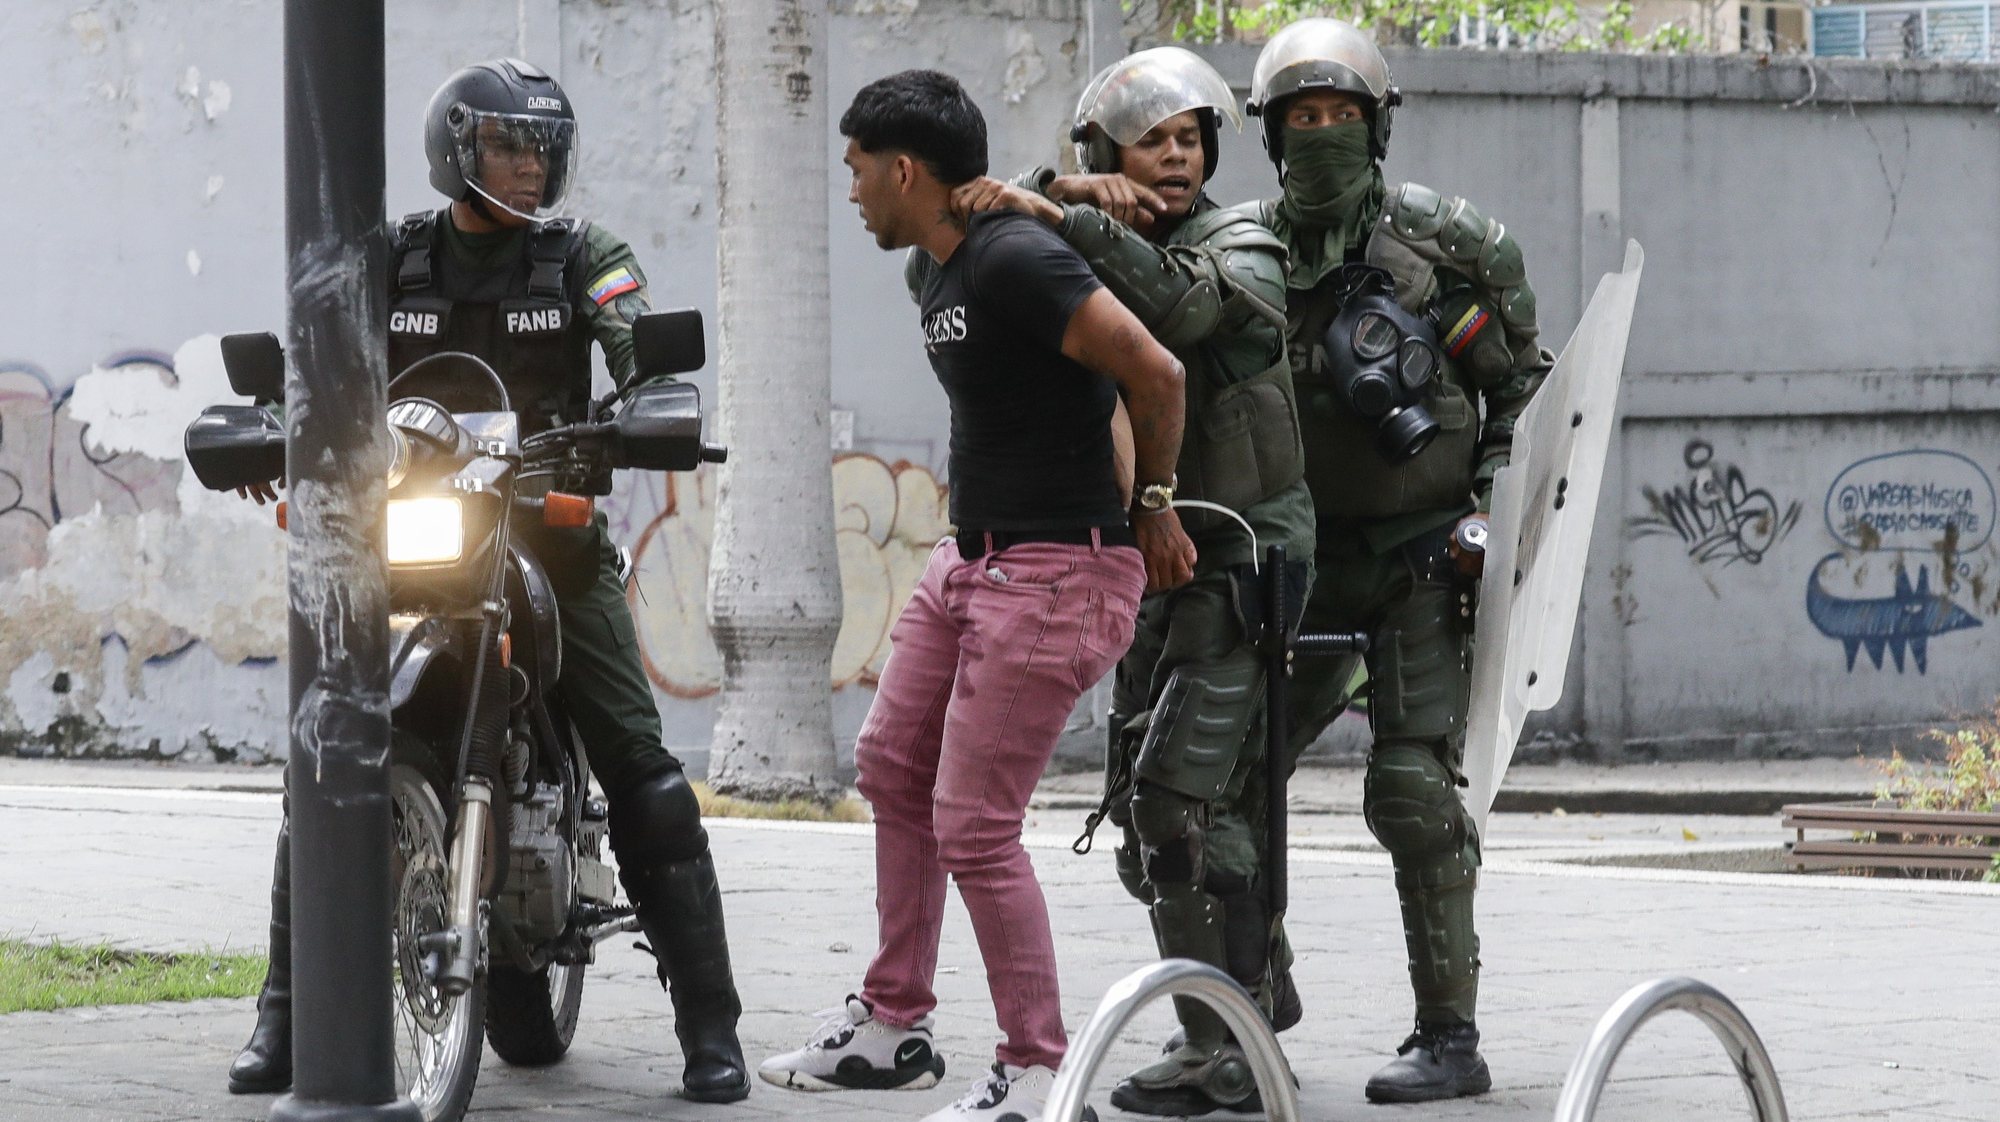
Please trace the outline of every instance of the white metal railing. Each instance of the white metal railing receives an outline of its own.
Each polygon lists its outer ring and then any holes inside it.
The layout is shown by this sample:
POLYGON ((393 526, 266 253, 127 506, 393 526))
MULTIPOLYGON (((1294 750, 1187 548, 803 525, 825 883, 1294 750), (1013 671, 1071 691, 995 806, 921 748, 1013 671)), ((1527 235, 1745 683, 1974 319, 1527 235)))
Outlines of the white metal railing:
POLYGON ((1737 1006, 1713 987, 1692 978, 1668 977, 1637 985, 1617 1000, 1598 1021, 1571 1066, 1554 1115, 1556 1122, 1590 1122, 1614 1062, 1636 1030, 1659 1013, 1679 1008, 1700 1019, 1724 1045, 1744 1087, 1757 1122, 1787 1122, 1788 1115, 1774 1067, 1757 1033, 1737 1006))
POLYGON ((1275 1036, 1259 1008, 1241 986, 1215 967, 1185 959, 1169 959, 1138 970, 1113 985, 1073 1042, 1059 1072, 1042 1115, 1046 1122, 1082 1122, 1086 1092, 1111 1046, 1138 1010, 1162 996, 1194 997, 1215 1009, 1243 1048, 1257 1084, 1268 1122, 1299 1122, 1298 1100, 1291 1074, 1275 1036))

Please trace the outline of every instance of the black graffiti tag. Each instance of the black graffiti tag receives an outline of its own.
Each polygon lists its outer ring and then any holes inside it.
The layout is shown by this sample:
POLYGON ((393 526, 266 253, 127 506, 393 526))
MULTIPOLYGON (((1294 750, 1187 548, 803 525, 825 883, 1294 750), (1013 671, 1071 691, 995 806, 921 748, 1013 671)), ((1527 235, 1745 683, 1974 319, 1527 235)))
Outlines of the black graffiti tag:
POLYGON ((1702 564, 1761 563, 1767 552, 1786 537, 1802 512, 1798 501, 1782 505, 1766 488, 1751 488, 1737 466, 1715 462, 1712 444, 1696 438, 1684 447, 1684 462, 1690 473, 1687 482, 1663 489, 1641 487, 1651 514, 1630 518, 1628 525, 1632 538, 1666 534, 1680 539, 1690 557, 1702 564))

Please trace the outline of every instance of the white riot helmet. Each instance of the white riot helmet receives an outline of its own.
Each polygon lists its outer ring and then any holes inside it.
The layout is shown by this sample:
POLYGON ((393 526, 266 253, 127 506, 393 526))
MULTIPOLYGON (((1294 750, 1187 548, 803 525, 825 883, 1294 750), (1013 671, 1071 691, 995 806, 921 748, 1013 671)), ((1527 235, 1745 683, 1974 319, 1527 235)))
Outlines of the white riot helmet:
POLYGON ((1204 155, 1204 182, 1215 173, 1218 161, 1218 119, 1225 114, 1240 133, 1243 121, 1226 80, 1209 63, 1184 48, 1165 46, 1139 51, 1104 69, 1092 79, 1079 98, 1070 134, 1080 171, 1088 173, 1112 173, 1120 167, 1116 148, 1136 143, 1160 123, 1189 110, 1199 111, 1204 155))
POLYGON ((1371 38, 1352 24, 1331 18, 1310 18, 1291 23, 1266 43, 1254 65, 1246 113, 1262 118, 1265 147, 1273 162, 1282 166, 1283 114, 1278 104, 1288 96, 1310 89, 1329 89, 1354 95, 1365 103, 1369 121, 1371 154, 1378 160, 1385 156, 1394 107, 1402 103, 1401 91, 1394 86, 1386 60, 1371 38))

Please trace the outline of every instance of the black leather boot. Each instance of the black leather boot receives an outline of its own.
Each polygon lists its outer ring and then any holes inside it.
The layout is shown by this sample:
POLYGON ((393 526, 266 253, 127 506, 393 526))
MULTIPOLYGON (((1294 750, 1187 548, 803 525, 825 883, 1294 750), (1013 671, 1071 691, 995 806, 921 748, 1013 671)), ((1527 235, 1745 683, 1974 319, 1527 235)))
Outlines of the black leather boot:
POLYGON ((1365 1086, 1366 1098, 1375 1103, 1417 1103, 1485 1093, 1492 1087, 1487 1064, 1478 1052, 1480 1034, 1472 1022, 1445 1024, 1419 1021, 1415 1032, 1398 1048, 1398 1057, 1374 1074, 1365 1086))
POLYGON ((747 1068, 735 1028, 742 1009, 731 972, 720 892, 712 858, 706 853, 696 858, 662 862, 622 872, 625 886, 638 911, 641 928, 659 960, 659 975, 675 1009, 675 1030, 684 1055, 683 1093, 688 1100, 711 1103, 737 1102, 750 1094, 747 1068))
POLYGON ((279 833, 271 892, 269 967, 258 1001, 258 1019, 249 1040, 229 1068, 228 1084, 231 1094, 275 1093, 289 1088, 293 1081, 290 900, 289 885, 289 823, 279 833))

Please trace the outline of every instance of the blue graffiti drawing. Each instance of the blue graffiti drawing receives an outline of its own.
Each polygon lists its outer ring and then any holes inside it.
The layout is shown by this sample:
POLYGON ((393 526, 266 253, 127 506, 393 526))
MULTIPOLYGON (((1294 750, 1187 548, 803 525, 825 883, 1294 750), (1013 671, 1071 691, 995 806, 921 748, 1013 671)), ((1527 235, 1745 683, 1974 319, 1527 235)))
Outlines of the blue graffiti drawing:
POLYGON ((1920 565, 1914 588, 1904 567, 1896 567, 1894 596, 1846 599, 1830 594, 1823 585, 1822 574, 1828 563, 1841 559, 1842 553, 1832 553, 1821 559, 1812 572, 1805 599, 1809 617, 1820 633, 1843 642, 1848 672, 1852 672, 1858 651, 1865 647, 1875 668, 1882 668, 1885 648, 1892 656, 1898 673, 1904 672, 1906 646, 1920 675, 1927 672, 1927 646, 1929 638, 1953 631, 1981 627, 1982 621, 1954 605, 1948 597, 1930 593, 1928 568, 1920 565))

